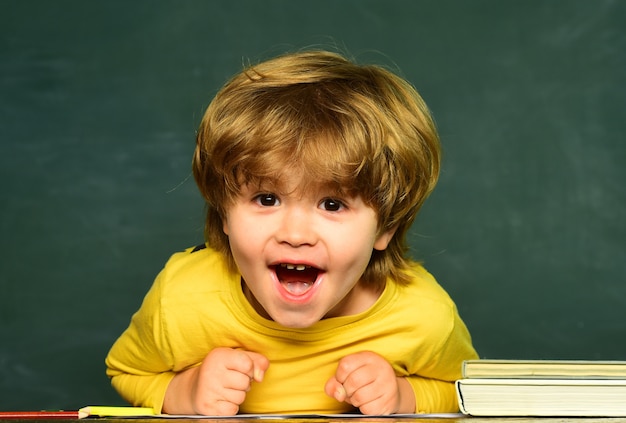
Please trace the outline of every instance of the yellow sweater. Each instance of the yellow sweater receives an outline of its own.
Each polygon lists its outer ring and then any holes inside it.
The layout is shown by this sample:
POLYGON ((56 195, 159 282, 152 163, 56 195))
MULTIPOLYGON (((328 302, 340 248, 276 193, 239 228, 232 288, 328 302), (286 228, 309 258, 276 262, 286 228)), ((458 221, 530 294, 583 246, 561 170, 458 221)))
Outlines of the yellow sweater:
POLYGON ((228 272, 220 254, 208 248, 193 252, 189 250, 173 255, 159 275, 127 329, 114 344, 106 359, 107 373, 112 379, 112 384, 124 399, 135 406, 149 406, 160 412, 167 387, 175 373, 200 364, 209 351, 217 347, 239 348, 260 353, 269 358, 270 364, 262 383, 254 383, 240 409, 240 413, 339 413, 351 411, 350 407, 324 394, 324 384, 334 374, 338 361, 348 354, 368 350, 383 356, 390 362, 398 376, 406 376, 413 387, 419 412, 445 412, 459 410, 452 382, 460 377, 462 360, 477 358, 469 334, 451 299, 424 268, 417 265, 412 269, 414 282, 405 288, 390 281, 377 302, 368 310, 357 315, 325 319, 306 329, 292 329, 283 327, 258 315, 244 297, 239 276, 228 272))

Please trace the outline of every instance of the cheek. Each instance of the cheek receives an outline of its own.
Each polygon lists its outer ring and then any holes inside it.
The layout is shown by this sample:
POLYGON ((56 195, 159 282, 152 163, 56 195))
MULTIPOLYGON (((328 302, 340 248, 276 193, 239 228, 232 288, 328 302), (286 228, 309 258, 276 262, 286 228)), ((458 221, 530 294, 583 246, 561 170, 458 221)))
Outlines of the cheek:
POLYGON ((343 261, 348 265, 355 265, 359 267, 366 267, 372 254, 376 240, 376 226, 367 222, 361 225, 355 225, 348 231, 334 232, 331 236, 335 239, 334 248, 332 255, 338 257, 342 257, 343 261))
POLYGON ((249 243, 243 243, 238 237, 230 235, 228 239, 231 253, 237 267, 244 277, 244 279, 248 279, 250 270, 253 266, 254 261, 253 258, 259 254, 255 254, 249 243))
POLYGON ((243 261, 248 261, 253 258, 259 258, 262 250, 262 241, 264 238, 259 225, 257 221, 253 219, 248 219, 243 216, 231 215, 228 220, 224 221, 223 229, 228 238, 231 251, 235 260, 240 266, 244 265, 243 261))
POLYGON ((247 229, 250 225, 248 222, 249 218, 248 218, 246 213, 242 211, 240 207, 235 206, 231 207, 225 215, 222 221, 222 227, 223 231, 227 236, 232 237, 239 237, 241 233, 246 233, 247 229))

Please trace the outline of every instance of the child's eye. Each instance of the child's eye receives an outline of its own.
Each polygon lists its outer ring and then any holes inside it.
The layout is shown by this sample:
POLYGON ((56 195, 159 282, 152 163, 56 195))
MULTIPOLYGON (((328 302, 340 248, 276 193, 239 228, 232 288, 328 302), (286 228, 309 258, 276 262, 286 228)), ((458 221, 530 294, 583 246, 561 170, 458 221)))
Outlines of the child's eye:
POLYGON ((255 197, 255 200, 259 205, 267 207, 275 206, 280 204, 280 203, 276 195, 269 193, 263 193, 265 194, 260 194, 255 197))
POLYGON ((345 206, 341 201, 335 199, 329 198, 327 198, 322 201, 320 206, 325 210, 328 211, 333 211, 333 212, 342 210, 345 206))

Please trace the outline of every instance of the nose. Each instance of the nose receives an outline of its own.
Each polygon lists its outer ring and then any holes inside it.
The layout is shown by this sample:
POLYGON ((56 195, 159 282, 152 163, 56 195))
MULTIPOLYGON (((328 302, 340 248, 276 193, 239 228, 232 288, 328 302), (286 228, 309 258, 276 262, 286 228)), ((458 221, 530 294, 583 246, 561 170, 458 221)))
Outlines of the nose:
POLYGON ((307 210, 303 207, 297 206, 286 209, 282 216, 282 219, 276 234, 276 238, 279 243, 287 244, 293 247, 298 247, 308 245, 314 245, 317 241, 317 233, 314 220, 313 212, 307 210))

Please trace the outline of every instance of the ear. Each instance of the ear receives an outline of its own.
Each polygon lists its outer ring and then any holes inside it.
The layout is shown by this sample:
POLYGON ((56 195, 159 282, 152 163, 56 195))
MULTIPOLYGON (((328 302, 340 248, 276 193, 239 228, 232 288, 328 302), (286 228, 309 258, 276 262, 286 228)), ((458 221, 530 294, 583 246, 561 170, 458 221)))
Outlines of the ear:
POLYGON ((222 219, 223 227, 223 231, 228 237, 229 233, 229 228, 227 219, 225 217, 223 218, 222 219))
POLYGON ((376 250, 382 251, 385 250, 393 237, 397 229, 397 226, 379 235, 375 241, 373 248, 376 250))

